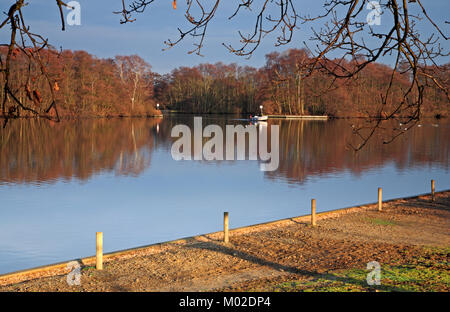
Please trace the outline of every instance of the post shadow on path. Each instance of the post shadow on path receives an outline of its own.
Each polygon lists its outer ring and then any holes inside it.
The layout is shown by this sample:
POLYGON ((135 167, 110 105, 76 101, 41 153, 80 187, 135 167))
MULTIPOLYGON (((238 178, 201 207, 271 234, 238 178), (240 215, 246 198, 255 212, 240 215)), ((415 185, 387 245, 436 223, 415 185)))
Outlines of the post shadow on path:
MULTIPOLYGON (((406 205, 408 207, 415 207, 424 209, 443 210, 449 210, 450 208, 450 197, 448 196, 439 196, 439 192, 434 202, 427 198, 417 198, 408 200, 407 204, 406 205)), ((392 208, 395 208, 405 206, 405 204, 406 203, 401 202, 400 203, 396 203, 392 204, 392 208)))
MULTIPOLYGON (((314 271, 307 270, 292 266, 282 264, 258 257, 249 253, 232 248, 232 242, 227 245, 213 240, 205 236, 208 240, 208 242, 202 241, 195 239, 197 242, 185 247, 211 251, 215 252, 219 252, 225 255, 239 258, 258 265, 269 267, 276 270, 286 272, 304 277, 311 277, 315 280, 322 279, 332 282, 341 282, 363 287, 368 287, 366 280, 360 280, 350 277, 342 277, 335 274, 329 273, 322 274, 314 271)), ((404 292, 404 289, 392 286, 375 285, 377 286, 372 286, 374 290, 389 291, 404 292)))

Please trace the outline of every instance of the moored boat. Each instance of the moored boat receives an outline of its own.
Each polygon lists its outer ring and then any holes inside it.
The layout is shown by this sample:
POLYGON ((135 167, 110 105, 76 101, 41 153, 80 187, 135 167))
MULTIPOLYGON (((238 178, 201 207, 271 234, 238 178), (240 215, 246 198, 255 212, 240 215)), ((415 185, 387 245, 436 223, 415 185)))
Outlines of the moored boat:
POLYGON ((266 115, 262 115, 264 116, 252 116, 251 115, 250 120, 255 121, 264 121, 268 120, 268 116, 266 115))

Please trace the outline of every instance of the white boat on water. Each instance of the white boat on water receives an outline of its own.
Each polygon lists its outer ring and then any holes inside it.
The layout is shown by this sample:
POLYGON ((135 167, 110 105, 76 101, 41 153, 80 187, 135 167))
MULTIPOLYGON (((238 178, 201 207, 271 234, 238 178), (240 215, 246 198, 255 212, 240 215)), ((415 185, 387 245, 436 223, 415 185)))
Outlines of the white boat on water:
POLYGON ((268 120, 268 116, 267 115, 264 115, 260 116, 251 116, 250 119, 252 121, 264 121, 268 120))
POLYGON ((254 116, 250 115, 250 121, 254 122, 257 121, 266 121, 268 120, 268 116, 267 115, 263 115, 263 107, 261 104, 259 107, 261 111, 261 116, 257 116, 257 115, 254 116))

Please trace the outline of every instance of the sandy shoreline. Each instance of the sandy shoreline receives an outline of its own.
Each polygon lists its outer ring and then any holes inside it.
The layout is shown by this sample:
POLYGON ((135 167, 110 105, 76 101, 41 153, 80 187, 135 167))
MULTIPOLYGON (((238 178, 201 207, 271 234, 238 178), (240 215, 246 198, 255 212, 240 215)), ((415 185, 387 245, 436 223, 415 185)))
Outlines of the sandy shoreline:
MULTIPOLYGON (((319 214, 317 228, 309 225, 310 216, 288 219, 234 230, 230 232, 230 244, 222 243, 223 234, 218 232, 105 255, 105 269, 97 272, 93 267, 95 259, 91 257, 79 262, 82 266, 81 285, 69 286, 66 281, 67 263, 42 269, 24 271, 20 273, 0 276, 0 291, 195 291, 228 290, 271 290, 288 281, 309 281, 338 270, 362 268, 370 261, 377 261, 381 264, 390 264, 404 265, 429 256, 429 248, 439 248, 439 256, 432 255, 438 263, 448 263, 450 240, 450 191, 436 193, 436 202, 432 203, 429 195, 386 201, 381 212, 376 211, 376 205, 372 204, 319 214)), ((447 290, 449 286, 445 281, 436 286, 438 290, 447 290)))

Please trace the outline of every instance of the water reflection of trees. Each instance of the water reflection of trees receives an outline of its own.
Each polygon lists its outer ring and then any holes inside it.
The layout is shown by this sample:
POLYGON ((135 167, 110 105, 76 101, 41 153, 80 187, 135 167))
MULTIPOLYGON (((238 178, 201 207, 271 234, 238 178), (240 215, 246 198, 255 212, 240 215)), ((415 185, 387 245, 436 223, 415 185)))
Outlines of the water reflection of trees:
POLYGON ((35 119, 29 120, 23 119, 16 121, 7 127, 0 130, 0 182, 20 183, 25 182, 47 182, 59 179, 69 179, 73 177, 84 180, 101 171, 115 172, 120 175, 137 175, 150 165, 150 158, 154 143, 154 129, 161 119, 103 119, 67 121, 56 123, 35 119))
POLYGON ((412 129, 390 144, 384 144, 381 137, 376 139, 360 151, 356 152, 347 146, 355 137, 351 129, 351 125, 356 120, 348 119, 349 120, 313 121, 286 120, 271 121, 271 124, 280 124, 280 165, 277 171, 265 173, 267 178, 287 180, 292 183, 302 183, 308 176, 312 176, 347 171, 357 175, 371 168, 378 167, 393 162, 398 169, 419 166, 426 166, 432 163, 436 163, 448 170, 449 163, 449 141, 445 138, 450 136, 450 127, 444 122, 438 124, 436 120, 424 121, 422 126, 412 129))
MULTIPOLYGON (((45 182, 75 178, 83 180, 101 172, 111 172, 117 175, 138 175, 150 166, 152 150, 162 148, 169 158, 171 145, 176 138, 171 138, 171 130, 177 124, 187 124, 193 131, 193 116, 175 116, 162 119, 92 119, 51 123, 34 119, 17 120, 4 129, 0 129, 0 182, 16 183, 45 182)), ((450 127, 444 121, 436 127, 436 121, 423 122, 423 126, 409 131, 391 144, 382 144, 382 138, 376 139, 359 152, 355 152, 347 145, 354 137, 350 125, 358 121, 350 120, 322 121, 272 120, 268 124, 280 124, 280 162, 278 170, 264 173, 268 179, 282 179, 294 183, 301 183, 309 176, 349 171, 358 175, 371 168, 381 166, 392 161, 399 168, 406 168, 416 166, 426 166, 435 162, 447 170, 449 163, 449 145, 450 127)), ((244 122, 234 119, 204 117, 203 127, 209 124, 216 124, 225 129, 226 124, 235 124, 244 122)), ((222 161, 216 161, 213 165, 221 165, 222 161)), ((203 143, 210 139, 203 137, 203 143)))

